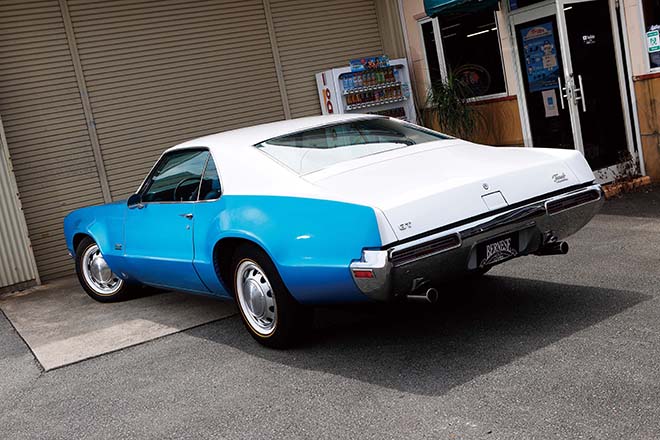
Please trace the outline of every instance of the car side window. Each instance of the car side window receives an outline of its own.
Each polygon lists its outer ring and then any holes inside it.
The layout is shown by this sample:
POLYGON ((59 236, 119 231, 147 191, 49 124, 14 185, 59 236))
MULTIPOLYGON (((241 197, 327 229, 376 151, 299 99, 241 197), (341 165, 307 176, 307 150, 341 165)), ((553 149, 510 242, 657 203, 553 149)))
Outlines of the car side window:
POLYGON ((147 186, 142 195, 142 202, 185 202, 197 200, 201 177, 209 155, 208 150, 179 150, 166 154, 157 165, 151 176, 147 186))
POLYGON ((210 155, 209 157, 200 187, 199 200, 214 200, 219 198, 221 194, 221 186, 220 181, 215 163, 212 157, 210 155))

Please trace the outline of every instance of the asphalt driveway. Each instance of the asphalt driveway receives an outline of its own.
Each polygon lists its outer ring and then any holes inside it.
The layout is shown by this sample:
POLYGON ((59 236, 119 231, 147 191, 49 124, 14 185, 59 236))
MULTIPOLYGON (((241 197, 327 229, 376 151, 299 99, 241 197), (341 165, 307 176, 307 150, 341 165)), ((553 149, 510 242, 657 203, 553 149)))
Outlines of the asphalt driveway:
POLYGON ((0 315, 0 438, 319 438, 336 439, 375 438, 491 439, 594 438, 660 439, 660 189, 608 202, 602 214, 571 240, 568 256, 530 257, 499 266, 481 280, 446 287, 437 307, 416 306, 340 308, 318 310, 314 332, 304 346, 290 351, 272 351, 254 344, 236 316, 92 359, 44 373, 8 322, 0 315))

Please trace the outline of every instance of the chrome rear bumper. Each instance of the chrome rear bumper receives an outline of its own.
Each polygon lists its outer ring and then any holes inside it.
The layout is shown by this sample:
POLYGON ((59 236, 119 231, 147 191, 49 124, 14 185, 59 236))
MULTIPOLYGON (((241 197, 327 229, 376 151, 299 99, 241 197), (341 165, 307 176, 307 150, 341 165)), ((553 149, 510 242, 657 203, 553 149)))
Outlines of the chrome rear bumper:
POLYGON ((352 262, 350 266, 355 283, 363 293, 374 300, 385 301, 405 296, 422 283, 433 285, 478 269, 476 245, 484 241, 514 232, 518 232, 518 256, 532 254, 551 241, 562 240, 576 232, 588 223, 599 210, 604 200, 601 185, 593 184, 588 186, 550 197, 538 200, 486 217, 459 225, 412 241, 396 244, 386 249, 364 250, 361 260, 352 262))

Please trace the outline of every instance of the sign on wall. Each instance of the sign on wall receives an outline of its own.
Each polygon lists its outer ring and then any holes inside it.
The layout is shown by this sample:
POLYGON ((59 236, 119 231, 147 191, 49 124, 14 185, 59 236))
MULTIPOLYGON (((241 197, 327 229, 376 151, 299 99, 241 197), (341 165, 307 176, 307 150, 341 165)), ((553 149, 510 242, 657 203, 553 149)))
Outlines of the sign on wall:
POLYGON ((660 52, 660 31, 656 30, 646 32, 647 40, 648 52, 651 53, 660 52))

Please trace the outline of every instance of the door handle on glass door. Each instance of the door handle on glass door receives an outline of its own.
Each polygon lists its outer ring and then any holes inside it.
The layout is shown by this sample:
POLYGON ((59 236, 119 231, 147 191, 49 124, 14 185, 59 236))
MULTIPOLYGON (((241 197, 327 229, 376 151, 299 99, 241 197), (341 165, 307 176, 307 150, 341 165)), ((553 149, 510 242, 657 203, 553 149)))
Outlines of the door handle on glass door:
POLYGON ((559 92, 561 108, 562 110, 565 108, 564 103, 564 97, 565 97, 564 93, 564 89, 562 86, 561 80, 561 76, 560 75, 557 77, 559 92))
POLYGON ((192 219, 193 218, 193 214, 191 213, 188 213, 184 214, 179 214, 179 215, 188 219, 192 219))
POLYGON ((581 75, 578 75, 578 82, 580 87, 575 92, 579 91, 581 96, 577 97, 576 95, 576 101, 577 99, 581 100, 583 112, 587 111, 586 105, 586 101, 585 97, 584 88, 581 75))

